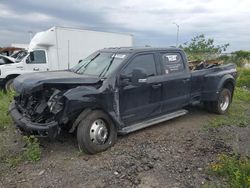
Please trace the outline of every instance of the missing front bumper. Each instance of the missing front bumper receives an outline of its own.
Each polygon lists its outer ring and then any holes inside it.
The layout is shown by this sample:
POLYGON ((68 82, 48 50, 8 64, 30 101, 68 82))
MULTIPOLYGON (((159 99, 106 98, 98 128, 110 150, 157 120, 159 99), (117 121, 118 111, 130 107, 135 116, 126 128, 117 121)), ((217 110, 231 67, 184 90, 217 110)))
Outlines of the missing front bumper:
POLYGON ((60 127, 59 127, 57 122, 53 121, 48 123, 38 123, 32 122, 27 118, 20 113, 17 108, 15 102, 13 102, 10 104, 9 111, 11 116, 17 127, 18 128, 24 133, 30 135, 34 135, 44 137, 55 138, 60 132, 60 127))

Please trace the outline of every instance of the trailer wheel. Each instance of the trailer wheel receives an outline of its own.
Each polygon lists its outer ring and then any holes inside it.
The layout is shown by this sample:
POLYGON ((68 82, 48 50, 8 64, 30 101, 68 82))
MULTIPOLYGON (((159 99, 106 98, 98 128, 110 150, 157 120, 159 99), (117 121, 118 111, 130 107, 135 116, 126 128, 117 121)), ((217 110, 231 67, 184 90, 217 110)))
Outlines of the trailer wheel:
POLYGON ((78 126, 77 131, 77 137, 79 149, 89 154, 93 154, 104 151, 115 144, 117 136, 117 132, 113 122, 112 121, 108 115, 103 112, 99 110, 98 110, 91 112, 86 118, 82 119, 78 126))
POLYGON ((211 107, 210 106, 211 110, 212 111, 218 114, 225 114, 228 110, 230 106, 232 99, 232 93, 229 89, 225 88, 224 88, 220 91, 219 95, 218 100, 210 103, 211 107))
POLYGON ((13 84, 14 78, 10 79, 8 79, 5 84, 5 90, 6 92, 10 92, 14 91, 13 84))

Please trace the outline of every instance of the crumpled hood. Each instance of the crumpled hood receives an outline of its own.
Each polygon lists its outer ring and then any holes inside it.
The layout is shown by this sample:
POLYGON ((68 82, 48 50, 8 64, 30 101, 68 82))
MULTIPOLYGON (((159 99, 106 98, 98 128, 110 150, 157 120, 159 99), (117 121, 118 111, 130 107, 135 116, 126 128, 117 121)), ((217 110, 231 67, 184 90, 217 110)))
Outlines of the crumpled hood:
POLYGON ((13 85, 15 89, 18 93, 26 94, 37 91, 41 90, 46 86, 58 88, 65 88, 65 89, 78 86, 85 85, 90 85, 95 84, 101 81, 101 79, 100 78, 88 75, 82 75, 69 71, 49 71, 47 72, 41 72, 24 74, 17 77, 14 81, 13 85))
POLYGON ((0 55, 0 65, 8 64, 15 63, 15 59, 11 57, 2 55, 0 55))

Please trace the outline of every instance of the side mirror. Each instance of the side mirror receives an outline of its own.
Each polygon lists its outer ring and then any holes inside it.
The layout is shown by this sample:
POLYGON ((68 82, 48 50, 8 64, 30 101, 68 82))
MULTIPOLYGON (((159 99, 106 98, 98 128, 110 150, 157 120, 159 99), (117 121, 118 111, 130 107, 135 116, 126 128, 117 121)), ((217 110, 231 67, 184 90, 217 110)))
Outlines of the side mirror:
POLYGON ((131 81, 131 77, 127 76, 123 74, 120 75, 120 80, 121 86, 124 86, 122 87, 129 85, 131 81))
POLYGON ((135 68, 132 72, 132 76, 131 80, 133 84, 143 83, 147 82, 147 74, 145 70, 146 69, 140 68, 135 68))
POLYGON ((82 62, 83 60, 82 59, 78 61, 78 64, 82 62))
POLYGON ((34 61, 34 53, 32 52, 30 52, 30 57, 29 55, 30 59, 31 62, 34 61))
POLYGON ((129 85, 135 85, 142 84, 147 82, 147 77, 148 77, 146 72, 145 69, 141 68, 136 68, 134 69, 133 69, 132 73, 128 75, 122 74, 120 76, 120 82, 122 87, 129 85))
POLYGON ((27 64, 31 63, 30 56, 27 56, 26 61, 27 64))

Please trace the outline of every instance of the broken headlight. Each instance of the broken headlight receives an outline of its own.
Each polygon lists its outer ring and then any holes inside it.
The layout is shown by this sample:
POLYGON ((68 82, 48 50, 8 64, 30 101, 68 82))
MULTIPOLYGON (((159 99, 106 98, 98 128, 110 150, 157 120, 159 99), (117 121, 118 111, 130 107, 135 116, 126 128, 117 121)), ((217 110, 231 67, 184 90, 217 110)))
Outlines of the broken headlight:
POLYGON ((62 110, 63 108, 63 96, 61 95, 61 91, 59 90, 55 90, 53 94, 51 96, 47 103, 48 106, 51 113, 56 114, 62 110))

